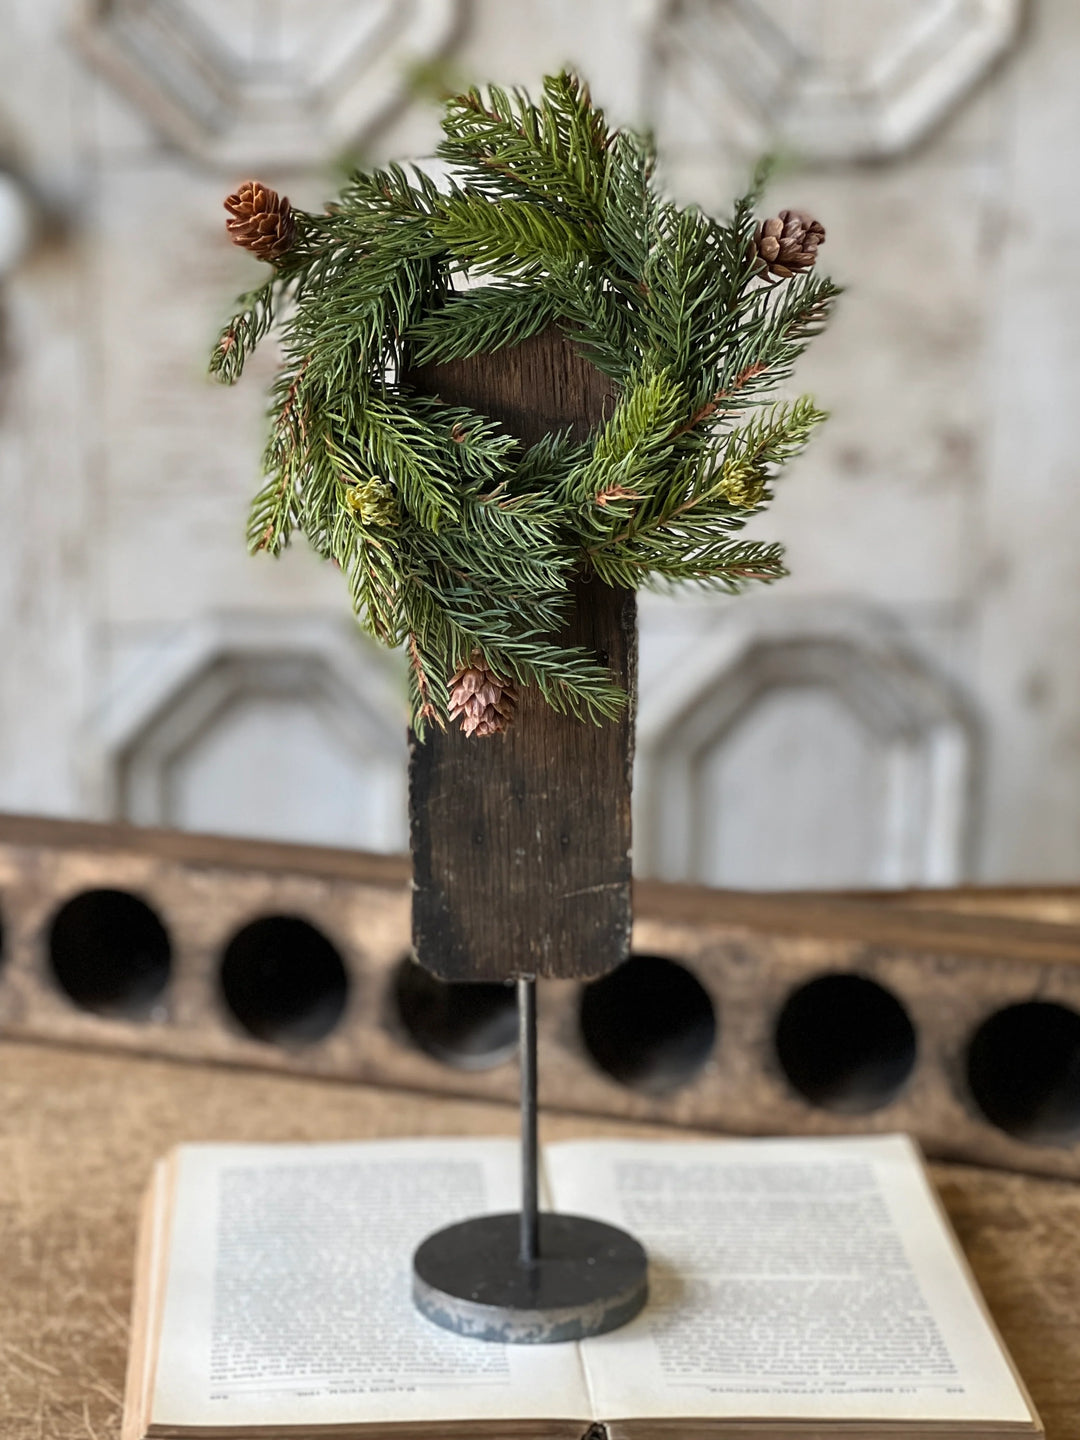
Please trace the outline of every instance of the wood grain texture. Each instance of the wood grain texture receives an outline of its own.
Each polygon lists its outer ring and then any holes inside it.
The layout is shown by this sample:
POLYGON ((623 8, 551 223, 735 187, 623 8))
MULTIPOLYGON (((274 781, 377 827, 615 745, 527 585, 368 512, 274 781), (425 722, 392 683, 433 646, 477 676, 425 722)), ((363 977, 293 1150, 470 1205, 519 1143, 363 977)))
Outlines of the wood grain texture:
MULTIPOLYGON (((581 979, 600 976, 629 954, 631 918, 631 779, 636 678, 635 595, 583 578, 575 585, 573 614, 561 638, 595 653, 632 697, 619 719, 597 726, 557 714, 532 689, 523 692, 514 723, 504 737, 468 739, 456 727, 410 743, 410 831, 414 863, 413 942, 420 963, 444 979, 499 980, 525 975, 581 979)), ((511 350, 416 372, 417 386, 491 415, 528 443, 568 426, 578 437, 603 418, 611 398, 610 384, 555 331, 549 331, 511 350)))
POLYGON ((568 428, 575 440, 584 440, 592 427, 611 413, 616 395, 611 381, 581 357, 575 348, 554 328, 516 346, 465 360, 416 368, 410 377, 419 390, 441 396, 446 402, 468 406, 491 416, 528 445, 553 432, 568 428))
MULTIPOLYGON (((4 1440, 115 1440, 119 1430, 138 1199, 155 1157, 183 1141, 352 1140, 396 1135, 515 1134, 517 1119, 513 1106, 447 1099, 305 1079, 73 1051, 11 1041, 0 1047, 0 1246, 4 1304, 0 1306, 0 1411, 4 1440)), ((989 1305, 1045 1421, 1048 1440, 1075 1440, 1080 1428, 1080 1186, 955 1166, 934 1166, 933 1173, 989 1305)), ((544 1116, 544 1140, 595 1136, 663 1136, 663 1128, 579 1117, 544 1116)))
MULTIPOLYGON (((1022 917, 1033 895, 1053 914, 1080 915, 1074 891, 965 893, 966 912, 948 908, 951 892, 925 896, 926 908, 881 896, 761 895, 641 882, 635 887, 634 952, 666 963, 697 991, 698 1010, 649 1030, 662 1002, 646 976, 632 993, 629 1019, 615 1005, 602 1025, 603 1042, 639 1064, 636 1074, 613 1075, 587 1037, 583 1009, 589 990, 573 980, 554 980, 540 988, 541 1104, 566 1111, 740 1133, 836 1134, 908 1129, 933 1156, 1080 1180, 1080 1134, 1046 1138, 1007 1133, 982 1114, 967 1079, 967 1045, 986 1018, 1020 1002, 1051 1001, 1080 1013, 1080 926, 1022 917), (838 970, 876 982, 904 1008, 917 1038, 910 1074, 872 1109, 852 1113, 795 1089, 776 1057, 777 1021, 792 993, 838 970), (701 1012, 713 1013, 717 1028, 701 1050, 694 1047, 701 1012), (979 904, 1017 908, 1022 916, 977 913, 979 904)), ((513 1016, 493 1020, 491 993, 441 989, 408 1014, 398 987, 409 966, 409 862, 340 851, 22 817, 0 817, 0 1040, 31 1039, 502 1101, 517 1095, 513 1016), (65 995, 50 967, 49 927, 67 899, 93 889, 121 890, 142 899, 160 919, 172 943, 172 970, 151 1012, 96 1014, 65 995), (222 998, 221 962, 234 936, 252 922, 276 915, 306 920, 338 951, 346 978, 340 1020, 322 1038, 300 1045, 288 1034, 248 1034, 222 998), (449 1015, 454 1035, 435 1033, 449 1015)), ((1024 1077, 1026 1059, 1004 1055, 999 1074, 1024 1077)), ((308 963, 284 948, 278 957, 286 972, 308 963)), ((273 1006, 275 986, 263 987, 273 1006)))

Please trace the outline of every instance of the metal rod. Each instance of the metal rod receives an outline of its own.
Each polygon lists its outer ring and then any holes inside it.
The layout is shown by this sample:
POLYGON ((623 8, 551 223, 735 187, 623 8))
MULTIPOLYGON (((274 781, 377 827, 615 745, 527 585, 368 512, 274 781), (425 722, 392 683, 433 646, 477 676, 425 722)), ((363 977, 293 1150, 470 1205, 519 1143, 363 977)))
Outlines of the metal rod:
POLYGON ((536 982, 534 977, 517 979, 519 1033, 519 1053, 522 1166, 522 1200, 520 1220, 520 1257, 523 1264, 533 1265, 538 1257, 538 1124, 536 982))

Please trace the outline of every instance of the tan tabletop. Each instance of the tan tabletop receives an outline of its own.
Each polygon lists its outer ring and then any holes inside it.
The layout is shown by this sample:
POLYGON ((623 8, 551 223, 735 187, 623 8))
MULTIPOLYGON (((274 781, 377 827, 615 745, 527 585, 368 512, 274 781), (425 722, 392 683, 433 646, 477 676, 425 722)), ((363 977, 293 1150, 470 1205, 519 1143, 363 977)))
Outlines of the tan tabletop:
MULTIPOLYGON (((216 1140, 319 1140, 414 1134, 513 1133, 517 1117, 510 1107, 257 1073, 0 1042, 0 1434, 4 1440, 116 1440, 125 1361, 136 1204, 153 1159, 177 1142, 216 1140)), ((1046 1423, 1049 1440, 1080 1438, 1080 1186, 955 1166, 936 1166, 934 1175, 986 1296, 1046 1423)), ((565 1116, 546 1116, 542 1130, 548 1139, 585 1135, 666 1132, 565 1116)))

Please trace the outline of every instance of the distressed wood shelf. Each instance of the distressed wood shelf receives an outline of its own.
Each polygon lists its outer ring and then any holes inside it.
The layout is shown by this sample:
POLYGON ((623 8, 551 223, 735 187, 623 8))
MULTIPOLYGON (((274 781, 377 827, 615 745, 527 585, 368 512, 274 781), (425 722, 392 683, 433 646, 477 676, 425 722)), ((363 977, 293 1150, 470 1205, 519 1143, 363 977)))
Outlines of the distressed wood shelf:
MULTIPOLYGON (((884 896, 752 895, 641 882, 636 887, 632 959, 598 982, 549 981, 540 994, 542 1103, 551 1109, 743 1133, 830 1133, 909 1129, 932 1155, 1064 1177, 1080 1178, 1080 932, 1077 893, 1069 890, 967 891, 884 896)), ((505 1101, 515 1098, 513 991, 502 985, 437 982, 409 958, 410 871, 406 859, 116 827, 10 817, 0 821, 0 1034, 505 1101)))

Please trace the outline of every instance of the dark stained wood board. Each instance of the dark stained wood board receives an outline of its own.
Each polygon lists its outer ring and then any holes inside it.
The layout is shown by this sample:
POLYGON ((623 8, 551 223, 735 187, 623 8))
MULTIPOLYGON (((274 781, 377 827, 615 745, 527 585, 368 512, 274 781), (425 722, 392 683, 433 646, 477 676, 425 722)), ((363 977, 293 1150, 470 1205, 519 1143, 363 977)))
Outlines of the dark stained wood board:
MULTIPOLYGON (((467 739, 456 727, 410 743, 410 824, 414 869, 413 940, 418 960, 434 973, 449 980, 506 980, 520 975, 588 979, 614 968, 629 954, 631 919, 631 781, 636 663, 635 595, 583 577, 576 585, 574 610, 563 639, 594 651, 632 697, 619 719, 597 726, 554 713, 533 690, 523 693, 513 725, 505 736, 467 739)), ((414 373, 418 388, 491 415, 527 443, 567 426, 580 437, 609 413, 613 394, 606 379, 553 329, 513 349, 414 373)))

